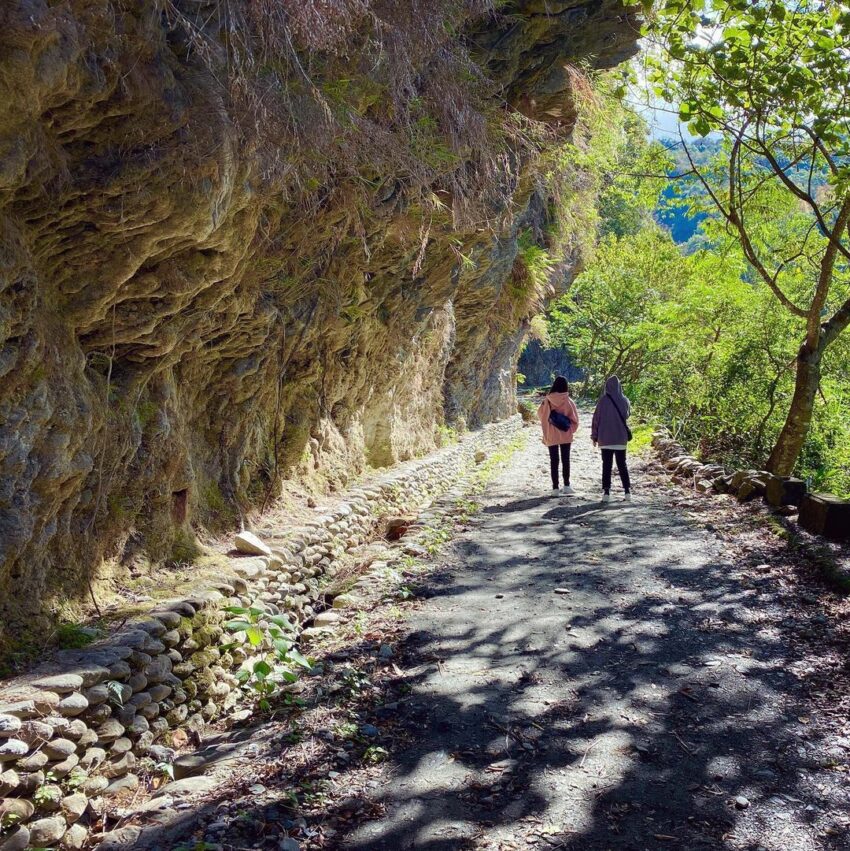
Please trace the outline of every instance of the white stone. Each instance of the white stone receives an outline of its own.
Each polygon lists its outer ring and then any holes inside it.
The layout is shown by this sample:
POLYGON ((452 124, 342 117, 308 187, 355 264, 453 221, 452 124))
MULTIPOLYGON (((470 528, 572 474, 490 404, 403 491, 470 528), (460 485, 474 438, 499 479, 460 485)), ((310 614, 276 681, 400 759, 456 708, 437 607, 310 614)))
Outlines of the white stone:
POLYGON ((16 761, 27 754, 29 747, 26 743, 16 739, 9 738, 4 740, 0 744, 0 763, 11 761, 16 761))
MULTIPOLYGON (((110 673, 109 668, 101 664, 92 663, 85 666, 79 666, 74 669, 73 674, 81 677, 84 688, 88 688, 102 682, 110 677, 110 673)), ((103 662, 110 658, 109 656, 97 656, 103 662)), ((112 660, 116 659, 113 655, 112 660)))
POLYGON ((10 824, 13 817, 19 821, 25 821, 33 815, 35 808, 32 802, 25 799, 15 798, 17 799, 0 799, 0 823, 8 819, 10 824))
POLYGON ((0 705, 0 713, 16 716, 23 719, 32 718, 51 713, 60 700, 59 696, 56 692, 46 691, 39 691, 33 688, 29 697, 12 703, 0 705))
POLYGON ((51 765, 49 770, 58 780, 68 775, 79 763, 79 758, 76 754, 72 754, 66 758, 66 759, 51 765))
POLYGON ((60 816, 54 816, 52 817, 40 819, 30 823, 28 827, 30 831, 30 842, 36 846, 41 846, 48 847, 59 841, 65 834, 67 827, 65 820, 60 816))
POLYGON ((38 688, 53 691, 62 694, 76 691, 83 687, 84 682, 82 676, 75 674, 62 674, 60 675, 45 677, 38 680, 34 681, 33 685, 38 688))
POLYGON ((30 847, 30 833, 27 827, 23 826, 19 826, 5 841, 0 847, 0 851, 23 851, 30 847))
POLYGON ((110 784, 108 778, 101 776, 94 776, 88 778, 85 782, 83 788, 86 793, 91 796, 97 795, 103 792, 110 784))
POLYGON ((20 783, 20 779, 18 773, 11 769, 9 769, 0 773, 0 794, 7 794, 16 790, 20 783))
POLYGON ((266 559, 261 557, 243 559, 234 559, 232 563, 234 570, 247 580, 255 580, 267 571, 267 565, 266 559))
POLYGON ((21 726, 21 721, 17 716, 11 715, 0 715, 0 738, 6 738, 12 736, 20 730, 21 726))
POLYGON ((201 775, 202 776, 189 777, 174 781, 163 786, 154 793, 154 797, 159 797, 166 794, 177 798, 187 796, 198 793, 205 793, 213 790, 216 786, 217 782, 214 778, 201 775))
POLYGON ((63 715, 72 717, 80 714, 88 708, 89 704, 88 700, 81 693, 71 693, 61 700, 57 706, 58 711, 63 715))
POLYGON ((252 555, 260 555, 271 556, 273 551, 257 536, 253 533, 246 530, 236 535, 234 539, 234 545, 238 551, 252 555))
POLYGON ((43 748, 43 752, 52 760, 62 760, 75 753, 77 745, 73 741, 61 738, 46 743, 43 748))
POLYGON ((77 851, 85 846, 88 833, 87 829, 82 824, 75 824, 70 827, 61 840, 60 847, 64 851, 77 851))
POLYGON ((80 763, 85 770, 93 770, 106 760, 107 755, 104 749, 97 747, 92 747, 86 751, 80 763))
POLYGON ((109 718, 96 730, 100 742, 108 742, 118 738, 124 734, 125 729, 116 718, 109 718))
POLYGON ((85 698, 92 707, 106 702, 110 698, 110 693, 106 684, 98 684, 89 689, 85 693, 85 698))
POLYGON ((88 802, 87 796, 81 793, 76 793, 64 797, 61 802, 61 806, 67 820, 71 823, 78 821, 82 816, 87 808, 88 802))
MULTIPOLYGON (((110 782, 103 791, 103 797, 111 797, 122 792, 129 791, 135 791, 139 786, 139 779, 137 775, 131 773, 110 782)), ((91 779, 97 779, 108 780, 104 777, 91 779)))

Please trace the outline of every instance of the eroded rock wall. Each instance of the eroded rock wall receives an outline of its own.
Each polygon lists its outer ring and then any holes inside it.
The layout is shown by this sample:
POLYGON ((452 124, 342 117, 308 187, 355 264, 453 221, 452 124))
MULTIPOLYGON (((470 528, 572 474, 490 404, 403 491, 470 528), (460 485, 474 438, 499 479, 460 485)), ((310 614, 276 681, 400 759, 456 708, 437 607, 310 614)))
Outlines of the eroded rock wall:
MULTIPOLYGON (((380 537, 387 515, 434 520, 435 509, 456 514, 458 500, 482 479, 476 460, 522 441, 520 417, 515 416, 490 425, 425 458, 404 463, 342 494, 340 499, 304 524, 259 542, 270 554, 229 558, 211 588, 201 583, 189 595, 161 602, 147 617, 130 622, 108 638, 83 649, 62 651, 31 674, 0 685, 0 848, 22 849, 49 846, 66 849, 104 842, 107 847, 142 847, 136 836, 121 840, 122 833, 97 836, 98 826, 110 820, 102 816, 124 797, 144 790, 147 758, 174 754, 166 748, 175 729, 186 728, 200 734, 208 723, 254 705, 257 696, 244 676, 260 659, 281 666, 271 652, 271 635, 263 628, 261 645, 251 644, 244 633, 227 629, 226 623, 238 618, 228 608, 266 612, 263 619, 283 615, 293 628, 288 637, 300 640, 303 624, 314 621, 307 634, 323 631, 313 618, 332 601, 333 609, 362 609, 364 591, 416 541, 412 534, 394 547, 380 537), (363 572, 349 592, 340 595, 337 572, 345 557, 363 572)), ((333 614, 324 611, 325 623, 333 622, 333 614)), ((167 796, 175 787, 167 787, 157 792, 167 796)))
MULTIPOLYGON (((43 627, 60 601, 81 596, 104 561, 181 560, 191 554, 193 527, 221 528, 273 497, 281 479, 319 477, 331 487, 341 486, 366 465, 385 466, 434 447, 441 424, 478 425, 512 412, 516 352, 534 303, 510 290, 521 227, 545 238, 546 194, 516 162, 529 154, 506 153, 506 172, 516 172, 512 209, 497 210, 502 225, 485 227, 446 213, 458 200, 435 182, 432 207, 406 190, 406 175, 355 172, 327 186, 288 174, 306 153, 296 145, 276 151, 276 177, 270 177, 269 154, 245 128, 232 87, 192 40, 177 13, 192 8, 196 20, 212 20, 218 4, 116 0, 9 0, 0 11, 0 631, 43 627), (364 182, 371 192, 368 214, 362 211, 364 182)), ((457 41, 489 87, 493 116, 518 110, 531 118, 569 122, 573 109, 567 61, 612 65, 634 49, 635 21, 617 1, 587 3, 515 2, 496 16, 478 15, 457 41)), ((479 162, 472 149, 452 153, 454 171, 474 174, 479 162)), ((314 71, 310 52, 289 57, 290 66, 314 71)), ((357 39, 336 53, 356 67, 357 39)), ((413 130, 431 132, 425 116, 413 130)), ((430 140, 421 156, 434 158, 430 140)))
POLYGON ((525 377, 524 386, 530 388, 548 386, 557 375, 563 375, 569 381, 581 381, 584 377, 582 371, 574 365, 566 349, 545 346, 535 339, 528 341, 519 358, 517 371, 525 377))

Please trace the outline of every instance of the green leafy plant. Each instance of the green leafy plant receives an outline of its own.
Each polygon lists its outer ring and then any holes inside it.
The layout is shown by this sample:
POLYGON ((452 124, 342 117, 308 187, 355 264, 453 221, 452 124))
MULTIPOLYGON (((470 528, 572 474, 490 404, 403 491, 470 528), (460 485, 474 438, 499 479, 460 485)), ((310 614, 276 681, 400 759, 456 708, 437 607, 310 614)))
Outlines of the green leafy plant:
POLYGON ((362 636, 365 631, 366 626, 368 622, 368 618, 365 612, 359 609, 355 614, 353 624, 354 633, 358 636, 362 636))
MULTIPOLYGON (((370 681, 368 674, 357 668, 349 667, 342 672, 341 678, 343 687, 351 698, 357 698, 363 690, 369 687, 370 681)), ((358 725, 354 724, 354 730, 356 731, 358 725)))
POLYGON ((458 432, 453 428, 439 423, 436 427, 436 441, 438 446, 442 447, 452 445, 456 443, 458 439, 458 432))
POLYGON ((369 764, 377 764, 383 762, 389 756, 388 751, 384 748, 376 745, 372 745, 367 747, 363 755, 363 761, 369 764))
POLYGON ((62 781, 62 785, 69 791, 73 791, 82 787, 85 782, 88 778, 88 773, 83 769, 76 765, 62 781))
POLYGON ((406 585, 401 585, 397 591, 397 596, 402 600, 406 601, 415 598, 415 593, 406 585))
POLYGON ((509 291, 513 300, 521 307, 538 307, 549 290, 551 276, 557 263, 547 249, 538 243, 530 230, 525 230, 517 237, 517 253, 509 285, 509 291))
POLYGON ((253 658, 248 660, 235 675, 242 686, 257 694, 259 707, 266 712, 270 707, 270 698, 279 692, 282 684, 290 684, 298 680, 298 669, 310 669, 313 663, 294 646, 295 627, 284 615, 271 615, 255 607, 227 607, 224 611, 236 617, 224 623, 225 628, 239 640, 223 646, 225 650, 230 649, 241 641, 251 649, 253 658))
POLYGON ((459 523, 463 524, 468 522, 470 518, 480 510, 480 504, 472 499, 463 498, 456 501, 455 505, 456 511, 456 518, 459 523))
POLYGON ((356 738, 358 730, 358 725, 354 722, 342 722, 335 727, 335 732, 338 737, 344 739, 351 739, 356 738))
POLYGON ((157 762, 154 766, 154 772, 171 780, 175 778, 173 765, 168 762, 157 762))
POLYGON ((119 707, 123 706, 123 684, 117 681, 106 681, 106 685, 108 696, 108 701, 115 706, 119 707))
MULTIPOLYGON (((529 337, 540 343, 544 348, 549 345, 549 339, 548 326, 546 320, 545 314, 538 314, 529 319, 529 337)), ((523 378, 523 384, 525 379, 523 378)))
POLYGON ((16 825, 20 820, 20 815, 16 813, 4 813, 0 818, 0 829, 7 829, 16 825))
POLYGON ((35 792, 33 793, 32 800, 37 809, 54 801, 54 795, 50 789, 50 784, 45 783, 36 788, 35 792))

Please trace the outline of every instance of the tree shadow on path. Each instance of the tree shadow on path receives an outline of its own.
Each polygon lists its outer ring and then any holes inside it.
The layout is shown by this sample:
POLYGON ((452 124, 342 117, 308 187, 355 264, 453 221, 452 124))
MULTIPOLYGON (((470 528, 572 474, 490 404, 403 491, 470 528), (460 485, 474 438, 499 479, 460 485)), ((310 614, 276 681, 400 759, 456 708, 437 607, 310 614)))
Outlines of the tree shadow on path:
MULTIPOLYGON (((805 698, 788 669, 791 652, 783 628, 787 614, 771 576, 752 576, 727 556, 715 536, 691 523, 657 492, 631 504, 515 497, 521 485, 507 474, 489 490, 479 524, 455 543, 446 568, 425 578, 416 593, 424 600, 409 619, 410 631, 392 658, 399 671, 383 705, 364 710, 359 720, 375 723, 373 743, 389 752, 385 775, 364 798, 336 793, 309 816, 307 830, 353 822, 352 828, 321 845, 351 851, 460 851, 464 849, 742 849, 774 851, 836 851, 850 847, 837 816, 847 811, 850 798, 807 722, 805 698)), ((219 839, 223 848, 277 849, 287 809, 284 797, 252 806, 249 791, 241 790, 245 821, 260 825, 250 842, 230 826, 219 839)), ((226 793, 184 814, 184 829, 213 818, 226 793)), ((142 848, 175 848, 174 831, 153 829, 142 848)), ((324 757, 319 753, 303 771, 321 770, 324 757)), ((287 772, 284 763, 269 770, 269 779, 287 772)), ((345 771, 335 783, 345 789, 345 771)))
POLYGON ((787 671, 787 652, 780 632, 765 615, 772 607, 770 581, 744 577, 724 558, 715 540, 658 501, 619 506, 532 498, 490 506, 483 525, 459 544, 456 565, 432 578, 403 653, 410 664, 427 660, 409 680, 413 690, 398 719, 416 732, 416 745, 392 756, 392 779, 376 792, 388 815, 355 830, 342 845, 351 850, 496 848, 508 841, 544 848, 849 848, 846 837, 833 835, 832 813, 848 804, 810 739, 803 706, 787 671))

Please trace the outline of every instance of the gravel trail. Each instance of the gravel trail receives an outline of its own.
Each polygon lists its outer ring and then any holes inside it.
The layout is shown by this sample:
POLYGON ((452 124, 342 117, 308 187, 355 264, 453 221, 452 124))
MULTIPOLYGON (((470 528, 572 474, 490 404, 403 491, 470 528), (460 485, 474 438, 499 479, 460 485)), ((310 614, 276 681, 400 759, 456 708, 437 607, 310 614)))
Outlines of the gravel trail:
POLYGON ((850 848, 846 823, 850 799, 836 755, 815 731, 796 679, 788 670, 794 657, 782 627, 786 602, 773 578, 744 569, 714 533, 675 506, 675 493, 644 475, 640 462, 633 464, 635 501, 624 503, 616 475, 611 504, 599 502, 599 458, 584 427, 573 448, 573 498, 549 496, 548 454, 534 436, 485 491, 479 522, 452 546, 447 564, 419 590, 428 599, 411 615, 409 636, 399 649, 399 663, 407 669, 413 689, 398 708, 398 721, 415 733, 415 745, 391 754, 388 772, 370 795, 386 815, 352 829, 339 843, 348 851, 550 848, 573 849, 758 849, 791 851, 850 848))

